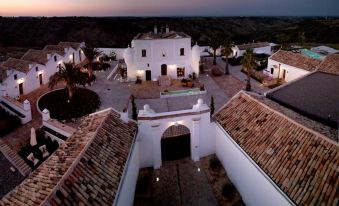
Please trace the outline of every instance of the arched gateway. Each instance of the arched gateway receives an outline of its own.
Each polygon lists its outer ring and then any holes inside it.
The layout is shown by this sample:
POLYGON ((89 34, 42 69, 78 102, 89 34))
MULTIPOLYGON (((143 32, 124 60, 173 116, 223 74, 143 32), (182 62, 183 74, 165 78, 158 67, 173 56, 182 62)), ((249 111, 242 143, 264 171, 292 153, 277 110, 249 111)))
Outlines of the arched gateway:
POLYGON ((161 151, 162 161, 176 160, 181 159, 186 157, 190 157, 191 154, 190 149, 190 139, 191 137, 189 128, 183 125, 178 124, 174 125, 173 125, 166 129, 162 136, 161 141, 161 151))
POLYGON ((143 110, 140 110, 138 118, 138 128, 140 147, 140 164, 144 167, 148 167, 152 166, 156 169, 161 167, 163 161, 179 159, 190 156, 193 161, 198 161, 201 157, 212 153, 215 146, 213 141, 210 141, 209 136, 211 135, 211 131, 214 131, 210 122, 210 111, 208 106, 204 104, 202 99, 199 99, 192 109, 160 113, 155 112, 147 105, 145 105, 143 110))

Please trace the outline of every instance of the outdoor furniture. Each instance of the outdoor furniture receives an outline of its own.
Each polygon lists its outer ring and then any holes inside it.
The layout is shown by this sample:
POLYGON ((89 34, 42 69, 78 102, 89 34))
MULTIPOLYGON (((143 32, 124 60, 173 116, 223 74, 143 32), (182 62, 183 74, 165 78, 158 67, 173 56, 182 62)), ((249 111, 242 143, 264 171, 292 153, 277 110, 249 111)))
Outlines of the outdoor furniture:
POLYGON ((34 157, 33 153, 30 153, 27 157, 27 159, 31 161, 32 163, 33 161, 34 167, 37 163, 38 165, 39 160, 38 159, 34 157))
POLYGON ((46 148, 46 145, 43 145, 39 147, 39 149, 42 153, 44 159, 46 157, 50 154, 49 153, 46 148))

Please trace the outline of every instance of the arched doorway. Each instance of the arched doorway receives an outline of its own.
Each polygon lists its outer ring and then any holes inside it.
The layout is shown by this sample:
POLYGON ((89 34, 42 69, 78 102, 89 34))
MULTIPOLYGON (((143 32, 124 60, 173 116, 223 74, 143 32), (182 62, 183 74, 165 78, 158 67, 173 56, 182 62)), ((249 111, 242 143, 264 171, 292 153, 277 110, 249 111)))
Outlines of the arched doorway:
POLYGON ((191 156, 191 142, 190 138, 191 136, 190 131, 186 126, 182 125, 173 125, 166 129, 162 136, 161 141, 161 151, 162 161, 167 161, 176 160, 191 156))
POLYGON ((161 75, 167 75, 167 65, 166 64, 162 64, 161 67, 161 75))

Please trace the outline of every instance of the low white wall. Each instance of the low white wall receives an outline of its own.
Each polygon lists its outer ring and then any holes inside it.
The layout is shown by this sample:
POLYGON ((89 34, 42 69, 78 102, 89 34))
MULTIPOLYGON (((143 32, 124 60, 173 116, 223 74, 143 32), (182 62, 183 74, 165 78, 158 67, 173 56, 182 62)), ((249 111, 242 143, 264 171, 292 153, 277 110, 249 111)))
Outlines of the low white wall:
POLYGON ((122 185, 120 185, 120 189, 118 193, 118 196, 116 200, 114 205, 121 206, 131 206, 133 205, 136 186, 138 178, 139 172, 139 147, 138 136, 132 148, 127 167, 121 181, 122 185))
POLYGON ((25 124, 31 121, 32 119, 32 115, 30 102, 26 100, 23 104, 20 103, 10 97, 6 97, 2 96, 1 98, 0 96, 0 101, 2 101, 4 102, 20 113, 24 115, 25 117, 23 118, 19 116, 15 113, 8 109, 7 107, 3 106, 2 108, 9 112, 11 114, 19 117, 21 121, 22 124, 25 124))
POLYGON ((250 206, 251 205, 270 205, 279 206, 294 205, 289 200, 281 191, 275 186, 272 183, 256 166, 253 161, 246 156, 239 147, 220 126, 216 123, 216 154, 226 171, 228 176, 237 189, 240 193, 245 204, 250 206))

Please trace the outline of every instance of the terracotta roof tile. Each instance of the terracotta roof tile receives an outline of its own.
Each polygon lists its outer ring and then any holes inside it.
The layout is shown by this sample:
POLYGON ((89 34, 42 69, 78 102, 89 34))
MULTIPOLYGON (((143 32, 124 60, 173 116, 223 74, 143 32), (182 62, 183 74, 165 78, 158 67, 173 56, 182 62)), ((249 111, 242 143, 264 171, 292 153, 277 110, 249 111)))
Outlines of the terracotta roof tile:
POLYGON ((332 74, 339 75, 339 54, 333 54, 328 56, 327 56, 324 61, 320 64, 318 70, 323 72, 332 74))
POLYGON ((7 69, 12 69, 25 73, 29 72, 30 68, 29 69, 29 64, 34 64, 35 62, 20 59, 10 58, 3 62, 2 66, 6 68, 7 69))
POLYGON ((60 46, 64 48, 71 48, 76 49, 80 48, 81 44, 82 43, 74 42, 59 42, 58 46, 60 46))
POLYGON ((7 70, 1 63, 0 65, 0 83, 2 83, 7 77, 7 70))
POLYGON ((268 42, 257 42, 255 43, 243 44, 235 45, 240 49, 238 50, 254 49, 254 48, 267 47, 270 45, 268 42))
POLYGON ((321 62, 321 60, 316 59, 304 56, 304 55, 298 53, 294 53, 289 51, 280 50, 271 56, 270 59, 274 60, 281 63, 286 64, 291 66, 309 71, 314 71, 317 69, 321 62))
POLYGON ((48 61, 47 56, 48 52, 41 50, 36 50, 30 49, 23 55, 21 59, 24 60, 36 62, 40 64, 45 65, 48 61))
POLYGON ((86 117, 77 130, 59 149, 27 178, 24 182, 7 195, 0 201, 0 205, 40 205, 48 202, 53 205, 79 205, 83 204, 88 205, 112 205, 115 198, 131 147, 134 142, 136 131, 136 123, 125 123, 121 121, 118 113, 114 111, 107 111, 86 117))
POLYGON ((291 119, 261 103, 254 98, 244 92, 240 92, 223 108, 215 115, 217 121, 234 140, 260 167, 275 183, 276 185, 298 205, 335 205, 338 200, 338 182, 339 174, 338 170, 339 158, 339 152, 338 145, 324 136, 297 123, 291 119))
POLYGON ((185 38, 189 38, 189 35, 186 34, 182 32, 170 31, 171 32, 164 33, 160 33, 156 34, 151 32, 145 33, 141 33, 137 35, 134 39, 137 40, 142 40, 159 39, 168 39, 185 38))
POLYGON ((43 49, 43 51, 45 51, 49 53, 56 53, 62 56, 66 55, 65 54, 65 50, 62 46, 54 45, 46 45, 43 49))

